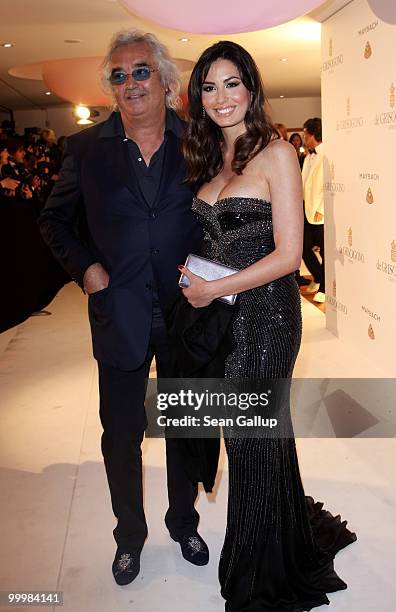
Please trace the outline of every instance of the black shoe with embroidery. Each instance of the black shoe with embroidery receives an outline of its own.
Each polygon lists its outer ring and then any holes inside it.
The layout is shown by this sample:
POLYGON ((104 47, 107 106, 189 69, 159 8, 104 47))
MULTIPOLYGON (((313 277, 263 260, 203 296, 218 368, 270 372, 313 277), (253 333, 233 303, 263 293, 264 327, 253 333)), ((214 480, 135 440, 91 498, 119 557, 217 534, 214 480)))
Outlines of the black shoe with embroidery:
POLYGON ((123 551, 118 548, 112 565, 112 570, 115 581, 119 585, 125 585, 131 583, 139 573, 140 569, 140 551, 131 551, 129 552, 123 551))
POLYGON ((180 544, 182 554, 185 559, 195 565, 200 566, 206 565, 209 561, 209 551, 205 542, 197 532, 194 532, 178 537, 171 536, 173 540, 180 544))

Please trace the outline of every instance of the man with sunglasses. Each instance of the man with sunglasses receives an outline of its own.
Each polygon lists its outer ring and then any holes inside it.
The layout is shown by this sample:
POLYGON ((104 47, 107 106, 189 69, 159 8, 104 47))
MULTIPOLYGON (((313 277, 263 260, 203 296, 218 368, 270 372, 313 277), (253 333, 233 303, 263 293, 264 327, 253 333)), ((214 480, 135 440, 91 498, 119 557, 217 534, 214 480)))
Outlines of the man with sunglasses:
MULTIPOLYGON (((102 449, 117 526, 114 530, 117 548, 112 570, 117 584, 128 584, 138 575, 140 567, 140 555, 147 533, 143 504, 141 445, 147 424, 144 406, 146 387, 151 361, 155 355, 158 378, 166 375, 170 356, 162 309, 177 291, 178 266, 190 251, 198 250, 202 239, 201 231, 191 211, 192 192, 184 182, 184 161, 179 148, 183 125, 175 112, 179 83, 177 70, 164 46, 151 34, 127 31, 115 35, 104 63, 103 79, 113 96, 116 108, 108 120, 69 138, 60 175, 40 219, 41 231, 46 241, 70 275, 87 292, 94 353, 99 369, 100 415, 103 428, 102 449)), ((199 516, 194 507, 198 489, 188 479, 176 440, 166 439, 169 507, 164 519, 172 538, 180 543, 184 558, 197 565, 207 564, 209 556, 207 546, 197 532, 199 516)))

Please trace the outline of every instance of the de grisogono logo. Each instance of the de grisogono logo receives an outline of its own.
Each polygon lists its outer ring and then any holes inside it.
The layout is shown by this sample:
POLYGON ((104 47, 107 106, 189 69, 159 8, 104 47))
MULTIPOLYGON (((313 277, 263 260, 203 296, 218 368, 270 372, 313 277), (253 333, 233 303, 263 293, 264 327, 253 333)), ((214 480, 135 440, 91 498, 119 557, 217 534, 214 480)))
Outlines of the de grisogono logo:
POLYGON ((389 256, 389 260, 387 261, 382 260, 378 259, 377 262, 376 267, 378 271, 386 275, 391 282, 396 282, 396 241, 392 240, 390 244, 389 256))
POLYGON ((344 57, 343 53, 337 54, 339 55, 334 56, 334 50, 333 39, 330 37, 328 47, 328 58, 330 59, 324 61, 321 69, 322 73, 326 73, 331 74, 335 71, 333 70, 344 63, 344 57))
POLYGON ((364 123, 364 119, 363 116, 355 117, 351 116, 351 99, 349 95, 346 100, 346 118, 337 121, 336 126, 336 130, 347 130, 349 134, 349 130, 356 128, 363 127, 364 123))
POLYGON ((374 124, 377 126, 384 125, 388 125, 390 129, 396 129, 396 111, 395 107, 396 103, 395 98, 395 86, 393 82, 390 85, 388 95, 388 105, 390 109, 375 114, 374 124))
POLYGON ((339 312, 347 316, 348 312, 347 306, 338 300, 337 299, 337 288, 336 279, 334 279, 331 286, 332 287, 331 296, 326 292, 326 302, 329 306, 331 310, 339 312))
POLYGON ((335 177, 336 179, 335 165, 333 161, 330 164, 330 181, 324 181, 324 186, 323 184, 324 191, 328 192, 329 194, 333 196, 337 193, 341 193, 345 192, 345 183, 336 182, 335 177))
POLYGON ((352 227, 349 227, 347 233, 347 244, 341 245, 338 249, 339 253, 345 256, 349 262, 353 264, 356 263, 360 263, 365 264, 365 257, 364 253, 354 248, 353 243, 353 232, 352 227))

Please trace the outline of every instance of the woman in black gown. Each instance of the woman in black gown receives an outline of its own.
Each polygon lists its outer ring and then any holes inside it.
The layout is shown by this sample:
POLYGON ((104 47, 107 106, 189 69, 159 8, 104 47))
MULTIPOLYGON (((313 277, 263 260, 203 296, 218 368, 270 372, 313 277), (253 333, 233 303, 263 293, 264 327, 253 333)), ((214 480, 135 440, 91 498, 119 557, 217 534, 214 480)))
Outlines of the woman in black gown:
MULTIPOLYGON (((278 138, 264 111, 264 95, 258 70, 251 56, 239 45, 224 40, 206 50, 195 65, 189 85, 190 120, 184 146, 189 181, 202 185, 192 207, 205 229, 205 256, 242 270, 227 279, 208 282, 184 269, 190 280, 190 287, 182 291, 193 307, 204 307, 220 296, 239 293, 239 304, 233 327, 236 346, 225 362, 225 374, 228 379, 290 378, 301 340, 301 308, 299 291, 293 274, 300 264, 302 247, 303 215, 300 171, 294 148, 278 138)), ((300 611, 329 603, 326 594, 347 587, 334 571, 333 560, 336 552, 356 539, 339 518, 333 516, 304 494, 293 437, 273 438, 246 438, 230 437, 225 439, 229 465, 229 489, 227 527, 219 568, 221 592, 226 601, 225 608, 229 612, 300 611)))

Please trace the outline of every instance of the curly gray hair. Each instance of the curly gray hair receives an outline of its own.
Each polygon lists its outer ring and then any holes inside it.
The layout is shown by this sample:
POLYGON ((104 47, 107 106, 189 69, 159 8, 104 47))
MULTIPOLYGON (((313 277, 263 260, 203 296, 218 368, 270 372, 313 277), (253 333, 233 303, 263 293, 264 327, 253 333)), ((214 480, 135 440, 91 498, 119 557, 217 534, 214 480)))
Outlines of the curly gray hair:
POLYGON ((110 93, 113 98, 113 110, 117 110, 117 105, 115 101, 109 80, 110 74, 110 63, 114 52, 120 47, 140 43, 146 43, 152 51, 158 67, 161 83, 166 92, 166 106, 171 109, 176 110, 180 108, 180 100, 179 96, 180 86, 179 70, 171 58, 168 49, 159 41, 155 35, 151 33, 147 33, 137 30, 123 30, 114 34, 110 43, 108 52, 102 64, 102 84, 106 93, 110 93))

